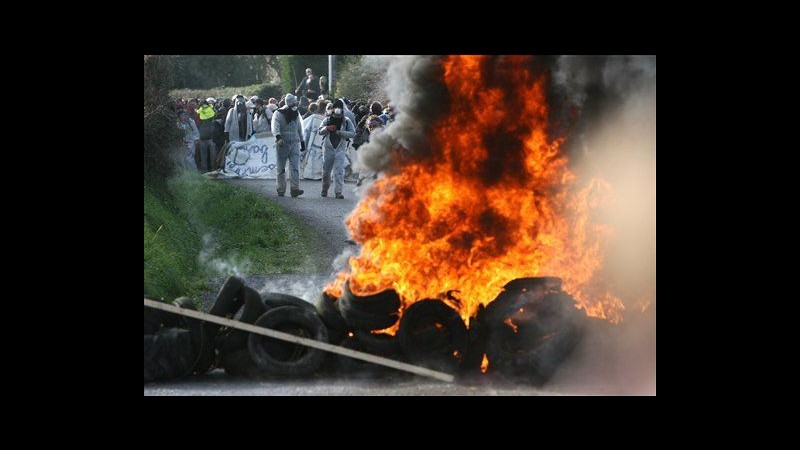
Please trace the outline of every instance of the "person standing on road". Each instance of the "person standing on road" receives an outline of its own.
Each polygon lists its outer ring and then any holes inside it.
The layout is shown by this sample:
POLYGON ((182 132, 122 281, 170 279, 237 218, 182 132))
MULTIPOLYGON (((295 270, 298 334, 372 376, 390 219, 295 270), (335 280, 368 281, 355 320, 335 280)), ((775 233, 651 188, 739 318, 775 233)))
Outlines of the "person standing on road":
POLYGON ((221 105, 217 111, 214 120, 215 130, 214 141, 217 151, 214 170, 222 169, 224 166, 224 155, 223 153, 225 144, 227 140, 225 129, 226 118, 231 106, 231 99, 225 98, 221 103, 221 105))
POLYGON ((185 150, 184 159, 186 166, 193 169, 197 169, 195 158, 195 149, 200 137, 198 129, 194 122, 191 118, 189 113, 185 110, 180 110, 178 113, 179 120, 178 125, 183 133, 183 142, 185 150))
POLYGON ((248 111, 243 98, 236 102, 236 106, 228 112, 225 124, 225 131, 228 135, 229 142, 243 142, 248 140, 252 134, 252 117, 248 111))
POLYGON ((262 99, 257 99, 254 101, 255 109, 255 115, 253 120, 254 124, 253 128, 253 132, 257 134, 258 133, 269 131, 271 130, 271 121, 267 117, 267 110, 262 99))
POLYGON ((202 172, 208 172, 213 170, 214 162, 216 158, 215 145, 213 141, 215 128, 214 121, 215 113, 213 107, 214 99, 210 97, 202 101, 200 108, 197 110, 200 121, 200 125, 198 126, 200 143, 198 148, 199 154, 199 159, 200 163, 198 168, 202 172))
POLYGON ((324 156, 322 197, 326 197, 331 183, 331 172, 333 169, 335 182, 334 189, 336 199, 343 199, 344 174, 347 163, 347 149, 349 141, 355 134, 355 127, 350 119, 344 116, 344 105, 342 99, 336 99, 332 105, 333 109, 331 115, 324 120, 319 129, 319 134, 324 136, 323 141, 324 156))
POLYGON ((305 149, 301 165, 301 174, 304 179, 311 179, 318 180, 322 178, 322 174, 324 162, 324 154, 321 144, 322 139, 319 135, 319 128, 325 116, 318 113, 318 104, 312 103, 309 107, 309 117, 303 119, 305 149))
POLYGON ((285 105, 277 110, 273 116, 271 124, 272 133, 275 138, 277 154, 277 190, 278 196, 283 197, 286 190, 286 162, 289 161, 290 171, 291 197, 297 197, 305 192, 300 189, 299 174, 300 150, 305 151, 305 142, 303 141, 302 124, 299 114, 297 97, 288 93, 285 98, 285 105))

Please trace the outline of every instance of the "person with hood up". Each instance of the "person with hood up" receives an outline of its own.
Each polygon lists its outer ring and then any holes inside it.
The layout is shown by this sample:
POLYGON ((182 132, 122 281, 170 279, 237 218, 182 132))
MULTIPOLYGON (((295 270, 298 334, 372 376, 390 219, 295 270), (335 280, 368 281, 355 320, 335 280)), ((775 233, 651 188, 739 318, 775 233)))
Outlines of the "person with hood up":
POLYGON ((329 91, 328 86, 328 82, 327 77, 323 75, 323 76, 320 77, 319 81, 320 95, 319 99, 324 99, 328 98, 329 91))
POLYGON ((178 111, 178 126, 183 133, 183 142, 185 149, 185 153, 184 158, 187 167, 197 170, 195 158, 195 149, 199 139, 199 132, 197 127, 187 111, 182 109, 178 111))
POLYGON ((189 115, 195 123, 196 126, 199 126, 200 122, 200 120, 197 111, 198 102, 194 99, 190 99, 188 103, 187 110, 187 111, 189 115))
POLYGON ((267 110, 264 106, 264 101, 261 99, 256 99, 254 102, 255 108, 255 112, 253 120, 253 129, 254 133, 266 132, 271 130, 271 121, 267 117, 267 110))
POLYGON ((266 117, 270 124, 274 113, 278 108, 277 102, 275 98, 270 98, 265 108, 266 117))
POLYGON ((225 124, 231 105, 231 99, 225 98, 222 102, 217 102, 218 106, 221 103, 220 107, 216 110, 216 115, 214 119, 215 129, 214 142, 217 150, 217 154, 215 160, 215 165, 214 169, 221 169, 224 161, 224 147, 227 140, 225 131, 225 124))
POLYGON ((318 79, 314 77, 313 72, 311 68, 307 68, 305 71, 306 75, 306 78, 302 80, 296 91, 297 96, 302 96, 312 100, 317 98, 318 84, 318 79))
POLYGON ((271 128, 275 138, 277 154, 277 190, 278 196, 283 197, 286 190, 286 161, 290 162, 290 171, 291 197, 297 197, 305 192, 300 189, 299 178, 300 150, 305 151, 305 143, 303 139, 302 123, 299 115, 297 97, 288 93, 285 98, 285 105, 277 110, 272 117, 271 128))
POLYGON ((248 140, 253 133, 252 126, 252 116, 248 111, 244 101, 241 99, 236 102, 236 106, 229 111, 226 118, 225 127, 225 132, 230 142, 243 142, 248 140))
POLYGON ((310 100, 306 97, 300 97, 299 100, 298 110, 300 114, 302 119, 305 119, 308 109, 309 103, 310 105, 310 100))
POLYGON ((351 122, 355 125, 357 122, 355 115, 350 109, 348 105, 350 101, 346 98, 341 98, 343 99, 339 99, 342 101, 343 109, 345 116, 350 119, 351 122))
POLYGON ((311 179, 318 180, 322 178, 324 159, 324 153, 322 147, 322 138, 319 134, 319 128, 325 116, 318 111, 318 105, 312 102, 309 107, 309 116, 303 119, 304 139, 306 151, 304 153, 301 165, 301 174, 304 179, 311 179))
POLYGON ((330 185, 332 168, 334 171, 334 190, 336 199, 343 199, 344 174, 347 163, 347 153, 348 141, 355 136, 355 127, 353 123, 344 113, 344 102, 340 99, 336 99, 332 105, 334 111, 322 123, 319 129, 319 134, 323 136, 324 161, 323 172, 323 183, 321 196, 326 198, 330 185))
MULTIPOLYGON (((362 137, 364 145, 369 142, 371 136, 383 131, 385 127, 382 120, 375 113, 365 118, 366 123, 365 124, 364 134, 362 137)), ((373 181, 377 179, 377 172, 368 171, 365 173, 361 173, 355 186, 361 186, 365 180, 369 180, 373 181)))

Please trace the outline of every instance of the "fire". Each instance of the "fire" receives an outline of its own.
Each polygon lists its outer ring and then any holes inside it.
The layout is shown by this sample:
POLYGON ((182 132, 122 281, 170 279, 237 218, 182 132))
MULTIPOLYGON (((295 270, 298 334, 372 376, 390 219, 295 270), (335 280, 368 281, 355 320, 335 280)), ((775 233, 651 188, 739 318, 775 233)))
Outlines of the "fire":
POLYGON ((504 323, 513 329, 514 333, 518 333, 518 326, 513 323, 510 317, 504 320, 504 323))
POLYGON ((338 298, 347 279, 354 294, 367 295, 394 288, 402 298, 403 308, 424 298, 446 298, 444 294, 457 289, 458 311, 467 324, 480 304, 489 304, 512 278, 555 275, 563 279, 563 289, 573 295, 587 314, 619 322, 623 303, 594 277, 602 265, 603 248, 611 230, 592 221, 592 213, 610 194, 610 184, 598 178, 579 184, 560 148, 565 138, 548 136, 548 108, 545 89, 547 79, 543 71, 533 70, 535 62, 528 57, 505 57, 500 59, 478 56, 452 56, 443 58, 443 75, 451 100, 449 112, 434 126, 429 157, 413 159, 399 149, 395 155, 396 170, 375 181, 346 222, 353 237, 363 246, 360 254, 349 259, 349 270, 339 274, 325 290, 338 298))
POLYGON ((481 364, 480 369, 482 373, 486 373, 488 369, 489 365, 489 361, 487 355, 485 354, 484 353, 481 364))

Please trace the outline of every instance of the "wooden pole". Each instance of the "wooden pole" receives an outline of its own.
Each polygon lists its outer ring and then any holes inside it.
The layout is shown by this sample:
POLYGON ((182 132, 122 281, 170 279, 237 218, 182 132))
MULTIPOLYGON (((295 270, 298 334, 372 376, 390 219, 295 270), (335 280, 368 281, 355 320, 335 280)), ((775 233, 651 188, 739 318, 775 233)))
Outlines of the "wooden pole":
POLYGON ((285 341, 303 345, 325 351, 338 354, 384 366, 447 382, 454 382, 454 376, 449 374, 362 352, 311 339, 301 337, 290 334, 229 319, 208 314, 203 312, 180 308, 176 306, 145 298, 144 305, 153 308, 209 322, 285 341))
POLYGON ((333 55, 328 55, 328 96, 330 97, 332 96, 333 82, 334 78, 333 69, 333 55))

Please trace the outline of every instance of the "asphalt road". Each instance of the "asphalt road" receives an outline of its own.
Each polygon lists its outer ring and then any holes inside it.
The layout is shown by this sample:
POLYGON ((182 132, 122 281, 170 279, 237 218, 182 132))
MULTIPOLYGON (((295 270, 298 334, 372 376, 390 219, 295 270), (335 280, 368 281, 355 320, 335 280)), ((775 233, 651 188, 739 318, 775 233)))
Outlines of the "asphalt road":
MULTIPOLYGON (((588 331, 570 358, 564 362, 548 384, 541 388, 523 383, 516 383, 487 377, 471 383, 448 384, 420 377, 397 375, 376 379, 354 378, 332 378, 320 375, 306 380, 254 379, 232 378, 219 369, 203 375, 176 381, 150 383, 144 386, 144 396, 173 395, 325 395, 342 396, 367 395, 655 395, 655 313, 652 309, 618 327, 597 322, 588 331)), ((320 257, 332 262, 347 248, 357 252, 357 247, 346 242, 349 236, 343 222, 358 201, 354 183, 345 183, 345 200, 320 197, 321 181, 301 180, 304 195, 296 198, 277 196, 275 180, 246 180, 232 179, 223 181, 246 187, 264 195, 317 230, 326 244, 320 257)), ((291 294, 312 302, 335 272, 332 265, 330 272, 311 275, 263 275, 245 277, 250 287, 291 294)), ((203 297, 203 310, 209 310, 216 293, 210 292, 203 297)))
POLYGON ((226 395, 293 396, 297 395, 326 396, 374 396, 434 395, 439 396, 462 395, 506 396, 569 395, 655 395, 655 341, 654 314, 647 314, 625 325, 613 326, 598 322, 589 327, 584 338, 547 384, 541 387, 485 376, 475 380, 458 382, 451 384, 405 374, 389 375, 382 378, 368 378, 316 375, 312 378, 299 380, 263 379, 247 379, 230 377, 220 370, 182 380, 152 383, 144 386, 144 395, 226 395))

